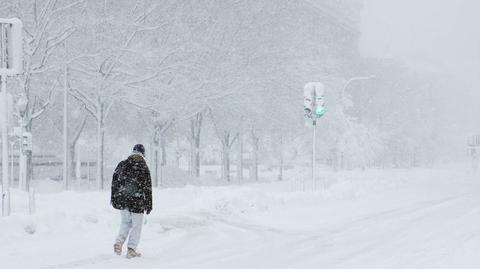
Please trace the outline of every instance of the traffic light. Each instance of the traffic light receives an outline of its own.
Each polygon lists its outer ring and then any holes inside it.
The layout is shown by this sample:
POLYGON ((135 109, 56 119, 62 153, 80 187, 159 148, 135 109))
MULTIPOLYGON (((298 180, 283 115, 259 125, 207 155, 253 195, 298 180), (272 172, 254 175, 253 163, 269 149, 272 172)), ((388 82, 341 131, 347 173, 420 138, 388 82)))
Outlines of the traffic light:
POLYGON ((319 83, 318 83, 315 88, 315 113, 317 117, 320 117, 324 115, 326 111, 324 105, 325 105, 325 101, 324 94, 325 88, 323 84, 319 83))
POLYGON ((304 90, 304 110, 306 118, 318 118, 324 115, 326 111, 324 106, 325 100, 324 95, 325 87, 322 83, 318 82, 310 82, 305 85, 304 90))
POLYGON ((304 113, 305 117, 310 118, 312 118, 313 102, 312 90, 310 88, 306 87, 305 87, 304 92, 304 113))
POLYGON ((315 115, 316 113, 317 117, 320 117, 324 115, 326 111, 324 107, 322 106, 317 106, 315 110, 315 115))

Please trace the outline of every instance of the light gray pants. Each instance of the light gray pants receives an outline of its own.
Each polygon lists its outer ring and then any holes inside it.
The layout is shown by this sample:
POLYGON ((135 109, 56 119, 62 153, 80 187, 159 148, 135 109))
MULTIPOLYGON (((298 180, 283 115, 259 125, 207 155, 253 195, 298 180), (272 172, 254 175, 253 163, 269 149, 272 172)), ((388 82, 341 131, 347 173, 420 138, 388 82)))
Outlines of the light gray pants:
POLYGON ((139 243, 143 224, 143 220, 144 214, 142 213, 133 213, 128 210, 129 209, 125 209, 120 211, 121 217, 121 224, 119 233, 116 239, 116 242, 122 244, 126 241, 128 236, 128 242, 127 247, 135 250, 139 243))

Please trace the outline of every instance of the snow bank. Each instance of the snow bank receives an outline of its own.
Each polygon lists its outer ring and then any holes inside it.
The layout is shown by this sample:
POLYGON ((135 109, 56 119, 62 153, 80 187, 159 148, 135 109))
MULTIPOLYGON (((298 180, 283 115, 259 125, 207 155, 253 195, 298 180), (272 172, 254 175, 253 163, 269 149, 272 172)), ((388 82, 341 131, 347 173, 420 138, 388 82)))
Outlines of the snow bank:
MULTIPOLYGON (((146 218, 141 246, 147 256, 140 262, 143 268, 155 268, 159 264, 169 268, 250 268, 256 264, 248 261, 264 261, 262 268, 316 268, 320 265, 330 266, 334 260, 350 251, 361 251, 362 241, 374 239, 382 234, 382 241, 391 229, 412 229, 427 226, 423 222, 408 228, 403 227, 404 220, 413 222, 441 220, 435 211, 428 211, 447 205, 456 209, 458 200, 469 204, 477 202, 470 196, 461 196, 472 191, 472 180, 461 173, 444 170, 423 170, 409 171, 403 170, 376 171, 320 173, 319 178, 324 179, 325 189, 311 190, 311 185, 295 177, 295 173, 286 174, 287 181, 213 187, 189 185, 183 188, 154 189, 154 211, 146 218), (322 243, 323 253, 303 253, 302 238, 311 238, 322 243), (292 261, 296 259, 312 260, 300 266, 292 261), (254 254, 251 250, 267 251, 264 256, 254 254), (432 219, 422 216, 423 212, 431 213, 432 219), (191 255, 192 261, 183 260, 184 255, 191 255), (338 248, 327 247, 337 240, 338 248), (288 245, 295 246, 296 251, 289 250, 288 245), (241 252, 249 259, 242 259, 241 252)), ((49 192, 46 187, 37 197, 37 211, 33 216, 28 216, 27 195, 23 191, 12 190, 13 215, 9 217, 0 219, 0 242, 9 242, 0 246, 0 260, 4 268, 67 268, 76 267, 97 268, 130 268, 123 260, 115 260, 111 255, 111 245, 117 232, 119 221, 118 213, 109 204, 109 192, 49 192)), ((415 237, 406 237, 410 246, 415 246, 415 237)), ((407 242, 395 241, 399 245, 407 242)), ((466 236, 459 232, 458 237, 466 236)))

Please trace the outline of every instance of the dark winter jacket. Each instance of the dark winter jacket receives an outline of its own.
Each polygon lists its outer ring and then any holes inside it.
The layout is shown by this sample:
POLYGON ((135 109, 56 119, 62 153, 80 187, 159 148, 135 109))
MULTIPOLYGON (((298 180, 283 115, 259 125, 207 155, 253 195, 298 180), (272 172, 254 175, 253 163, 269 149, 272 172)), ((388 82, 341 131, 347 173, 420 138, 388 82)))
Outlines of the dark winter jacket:
POLYGON ((114 172, 111 187, 111 203, 114 208, 119 209, 127 209, 131 212, 136 213, 145 213, 149 214, 152 209, 152 188, 150 172, 144 158, 138 154, 132 154, 127 159, 120 162, 114 172))

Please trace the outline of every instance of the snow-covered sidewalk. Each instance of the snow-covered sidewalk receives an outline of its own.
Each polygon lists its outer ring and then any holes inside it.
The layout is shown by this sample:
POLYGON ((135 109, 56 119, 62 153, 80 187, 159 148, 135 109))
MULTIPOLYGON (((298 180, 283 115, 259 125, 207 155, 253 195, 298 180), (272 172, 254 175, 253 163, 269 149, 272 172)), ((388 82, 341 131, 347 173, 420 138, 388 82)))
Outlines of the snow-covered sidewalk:
POLYGON ((11 217, 0 219, 0 268, 276 268, 480 268, 480 180, 446 170, 393 171, 348 172, 327 180, 328 189, 324 191, 297 191, 298 182, 292 181, 236 186, 212 187, 187 187, 179 189, 156 190, 154 196, 154 211, 147 219, 139 249, 145 257, 129 260, 112 254, 112 244, 118 228, 119 215, 109 206, 109 192, 66 192, 37 195, 37 213, 31 217, 26 214, 26 197, 21 192, 13 191, 14 213, 11 217))

